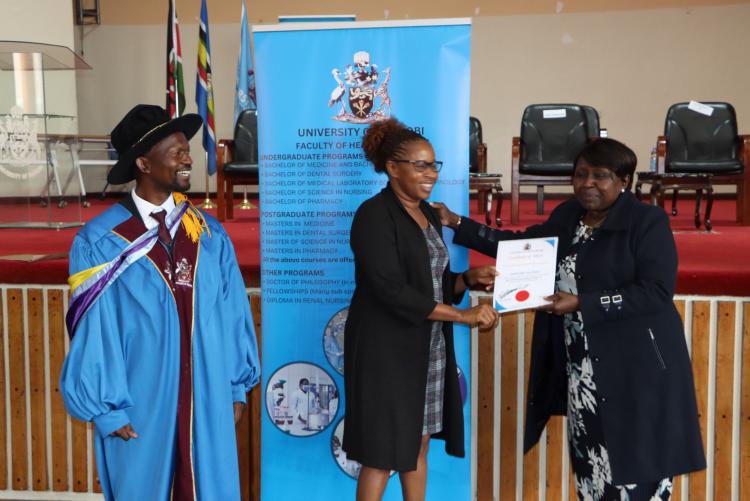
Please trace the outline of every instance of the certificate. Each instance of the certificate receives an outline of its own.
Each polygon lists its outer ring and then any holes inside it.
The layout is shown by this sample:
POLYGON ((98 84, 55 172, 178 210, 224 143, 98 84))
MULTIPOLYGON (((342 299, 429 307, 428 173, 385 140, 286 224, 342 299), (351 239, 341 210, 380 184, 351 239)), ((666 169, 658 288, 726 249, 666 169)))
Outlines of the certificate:
POLYGON ((534 308, 549 303, 542 298, 554 294, 558 241, 557 237, 503 241, 498 243, 497 260, 496 268, 499 274, 495 280, 493 297, 494 307, 501 312, 506 312, 534 308))

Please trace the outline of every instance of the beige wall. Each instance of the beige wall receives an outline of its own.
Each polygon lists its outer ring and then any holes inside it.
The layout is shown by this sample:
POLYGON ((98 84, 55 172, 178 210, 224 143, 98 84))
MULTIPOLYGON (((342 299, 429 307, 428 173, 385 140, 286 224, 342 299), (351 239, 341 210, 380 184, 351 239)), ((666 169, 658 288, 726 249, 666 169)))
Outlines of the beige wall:
MULTIPOLYGON (((250 23, 273 23, 281 15, 355 14, 359 20, 485 16, 493 16, 618 11, 705 6, 750 3, 750 0, 515 0, 475 0, 467 1, 445 0, 403 0, 399 1, 345 0, 321 0, 317 1, 303 0, 246 0, 250 23)), ((167 0, 100 0, 103 24, 137 25, 142 24, 163 24, 167 10, 167 0)), ((240 0, 208 0, 210 22, 231 23, 240 21, 240 0)), ((189 21, 199 17, 201 0, 176 0, 176 8, 180 18, 189 21)))
MULTIPOLYGON (((0 0, 0 39, 5 40, 43 43, 64 46, 74 49, 73 7, 71 2, 60 0, 0 0)), ((44 74, 47 106, 47 113, 77 115, 78 107, 76 98, 75 71, 54 71, 44 74)), ((6 84, 0 90, 3 94, 0 100, 4 106, 8 101, 6 84)), ((12 72, 3 72, 3 82, 7 84, 6 79, 12 80, 12 72)), ((0 113, 6 113, 8 109, 0 108, 0 113)))
POLYGON ((72 48, 74 40, 73 29, 73 9, 71 1, 63 0, 0 0, 0 38, 4 40, 10 40, 47 43, 67 46, 72 48))
MULTIPOLYGON (((641 169, 647 167, 650 149, 663 127, 664 114, 671 103, 686 100, 727 100, 736 106, 741 131, 750 133, 750 67, 747 63, 747 49, 750 45, 750 3, 741 5, 568 14, 550 14, 511 16, 481 16, 474 18, 472 46, 472 114, 481 119, 489 152, 489 170, 506 175, 505 189, 509 190, 511 137, 518 134, 523 107, 534 102, 576 102, 595 106, 611 136, 630 144, 639 156, 641 169)), ((161 24, 121 25, 102 25, 91 30, 83 41, 87 60, 95 70, 79 73, 80 128, 83 133, 107 133, 131 106, 138 102, 163 103, 165 26, 161 24)), ((230 136, 236 61, 239 39, 239 23, 210 23, 218 137, 230 136)), ((195 111, 194 83, 197 25, 180 13, 188 111, 195 111)), ((194 177, 194 189, 204 188, 201 175, 194 177)), ((193 151, 201 151, 199 141, 193 141, 193 151)), ((104 177, 93 167, 90 175, 104 177)), ((345 11, 332 7, 327 12, 345 11)))
POLYGON ((500 172, 509 177, 511 137, 519 134, 521 113, 526 105, 537 102, 575 102, 594 106, 600 112, 602 124, 612 137, 622 140, 633 148, 639 157, 639 168, 647 169, 651 147, 663 129, 665 113, 672 103, 688 100, 719 100, 733 103, 738 114, 740 131, 750 134, 750 67, 747 63, 747 48, 750 44, 750 4, 707 8, 658 10, 589 14, 500 17, 481 17, 475 20, 472 67, 472 113, 482 120, 488 145, 489 170, 500 172))
MULTIPOLYGON (((0 0, 0 39, 61 45, 73 49, 75 40, 72 2, 67 0, 0 0)), ((44 82, 46 106, 46 113, 64 115, 75 117, 78 113, 78 105, 76 93, 76 71, 48 71, 44 73, 44 82)), ((44 185, 44 172, 40 172, 28 182, 18 183, 0 175, 0 196, 26 194, 30 196, 38 196, 44 185)), ((15 85, 12 71, 1 71, 0 76, 0 113, 8 113, 9 107, 15 103, 15 85)), ((77 120, 73 118, 47 121, 48 132, 71 133, 77 132, 77 120)), ((61 177, 66 178, 71 166, 70 157, 63 149, 59 149, 61 177)), ((27 89, 34 89, 34 75, 27 71, 23 79, 27 89)), ((24 108, 27 113, 41 113, 31 99, 27 99, 24 108)), ((72 185, 72 192, 78 193, 76 187, 72 185)))
MULTIPOLYGON (((108 134, 129 109, 139 103, 150 103, 165 106, 166 64, 166 25, 115 26, 101 25, 89 31, 83 41, 86 60, 95 69, 87 72, 79 72, 78 87, 80 118, 79 125, 82 134, 108 134)), ((217 138, 231 137, 232 129, 236 67, 239 44, 239 24, 211 23, 209 27, 211 47, 217 138)), ((195 80, 198 34, 198 25, 180 21, 181 29, 186 112, 197 112, 195 101, 195 80)), ((191 191, 202 191, 205 186, 203 151, 200 132, 190 143, 197 169, 193 177, 191 191)), ((87 186, 102 188, 107 168, 90 167, 87 173, 87 186)), ((211 191, 215 190, 215 179, 211 179, 211 191)))

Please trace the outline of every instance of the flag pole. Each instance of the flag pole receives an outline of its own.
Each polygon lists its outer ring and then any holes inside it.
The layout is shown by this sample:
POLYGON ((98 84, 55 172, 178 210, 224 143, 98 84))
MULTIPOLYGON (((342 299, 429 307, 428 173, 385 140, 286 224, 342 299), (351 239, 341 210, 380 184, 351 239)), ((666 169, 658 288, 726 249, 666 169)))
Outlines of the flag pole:
POLYGON ((213 209, 217 206, 210 200, 209 193, 209 184, 210 178, 208 172, 208 153, 206 150, 205 155, 206 164, 205 177, 205 200, 199 206, 200 208, 205 209, 213 209))
POLYGON ((243 184, 243 201, 239 204, 235 206, 239 209, 244 210, 254 209, 258 207, 257 206, 253 204, 248 200, 247 193, 247 186, 243 184))

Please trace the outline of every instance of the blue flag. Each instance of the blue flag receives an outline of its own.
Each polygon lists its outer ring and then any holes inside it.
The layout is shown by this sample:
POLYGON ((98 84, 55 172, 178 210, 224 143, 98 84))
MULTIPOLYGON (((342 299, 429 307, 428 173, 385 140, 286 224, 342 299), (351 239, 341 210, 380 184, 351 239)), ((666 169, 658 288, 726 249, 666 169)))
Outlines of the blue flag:
POLYGON ((198 112, 203 119, 204 124, 203 131, 203 146, 207 153, 207 169, 210 176, 216 172, 216 143, 214 117, 214 105, 210 49, 210 44, 206 0, 202 0, 199 34, 196 86, 196 101, 198 108, 198 112))
POLYGON ((234 123, 236 124, 239 115, 243 110, 250 109, 257 109, 256 100, 255 79, 252 61, 252 53, 250 49, 249 33, 247 22, 247 15, 245 5, 245 0, 242 0, 241 21, 241 37, 240 50, 237 67, 237 74, 234 113, 234 123))

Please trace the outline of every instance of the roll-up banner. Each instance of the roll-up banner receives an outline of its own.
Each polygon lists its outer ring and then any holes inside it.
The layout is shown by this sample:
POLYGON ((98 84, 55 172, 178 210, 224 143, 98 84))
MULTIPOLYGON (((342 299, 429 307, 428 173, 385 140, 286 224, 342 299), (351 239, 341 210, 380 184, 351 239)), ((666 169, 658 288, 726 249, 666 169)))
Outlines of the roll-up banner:
MULTIPOLYGON (((348 307, 354 287, 354 264, 348 236, 353 214, 362 202, 380 191, 388 180, 366 161, 360 146, 367 126, 392 115, 430 139, 444 167, 430 200, 443 201, 457 213, 468 213, 470 46, 471 25, 469 18, 383 22, 296 23, 254 27, 260 158, 262 349, 264 405, 261 436, 261 492, 263 501, 354 499, 360 465, 347 459, 341 447, 344 426, 343 333, 348 307)), ((428 500, 458 501, 471 499, 470 392, 464 391, 466 458, 448 457, 442 441, 433 439, 428 458, 428 500)), ((455 327, 455 349, 463 390, 469 387, 470 342, 468 329, 455 327)), ((468 266, 467 250, 451 246, 452 232, 445 230, 453 271, 463 271, 468 266)), ((401 500, 400 486, 395 473, 388 486, 384 500, 401 500)))

